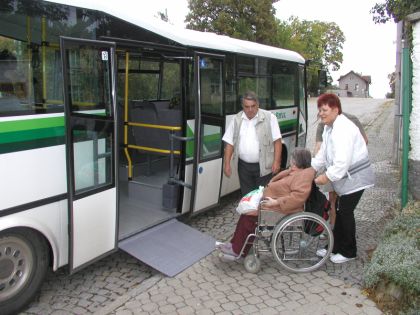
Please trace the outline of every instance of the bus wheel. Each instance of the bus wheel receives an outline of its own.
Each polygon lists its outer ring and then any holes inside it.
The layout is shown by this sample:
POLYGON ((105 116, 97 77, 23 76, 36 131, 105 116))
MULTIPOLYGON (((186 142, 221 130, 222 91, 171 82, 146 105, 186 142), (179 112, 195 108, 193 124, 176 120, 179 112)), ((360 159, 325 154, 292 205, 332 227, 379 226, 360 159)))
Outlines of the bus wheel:
POLYGON ((12 314, 17 312, 29 303, 34 297, 39 290, 46 274, 49 262, 49 254, 48 247, 45 240, 35 232, 29 229, 21 229, 7 230, 0 233, 0 314, 12 314))

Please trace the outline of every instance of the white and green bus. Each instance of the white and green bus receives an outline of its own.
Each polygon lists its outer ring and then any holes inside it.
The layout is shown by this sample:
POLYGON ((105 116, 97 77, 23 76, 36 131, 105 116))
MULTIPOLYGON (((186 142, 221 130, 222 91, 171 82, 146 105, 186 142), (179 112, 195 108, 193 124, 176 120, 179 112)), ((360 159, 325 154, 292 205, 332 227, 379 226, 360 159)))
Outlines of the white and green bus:
POLYGON ((228 122, 241 108, 240 95, 247 90, 254 90, 259 97, 261 107, 271 111, 277 116, 283 137, 282 166, 286 166, 290 148, 306 144, 306 122, 305 60, 298 53, 219 35, 182 29, 158 20, 152 21, 141 18, 129 8, 109 7, 101 1, 33 1, 5 0, 0 9, 0 314, 11 313, 28 303, 37 292, 48 269, 56 270, 64 266, 72 273, 117 250, 124 242, 168 221, 196 214, 218 205, 220 198, 239 189, 237 171, 228 179, 223 174, 223 144, 221 139, 228 122))

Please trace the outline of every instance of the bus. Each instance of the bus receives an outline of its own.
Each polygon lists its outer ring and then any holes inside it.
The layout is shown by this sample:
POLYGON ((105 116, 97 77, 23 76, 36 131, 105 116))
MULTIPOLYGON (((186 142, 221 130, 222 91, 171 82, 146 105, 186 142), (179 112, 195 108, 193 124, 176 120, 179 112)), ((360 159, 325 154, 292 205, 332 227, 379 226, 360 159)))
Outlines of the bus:
MULTIPOLYGON (((306 66, 304 58, 295 52, 220 35, 179 28, 159 20, 142 17, 126 8, 108 5, 106 1, 31 1, 5 0, 0 11, 0 314, 12 313, 29 303, 39 289, 47 270, 66 267, 71 274, 121 248, 130 253, 129 240, 155 228, 202 212, 217 206, 221 198, 239 189, 236 163, 232 163, 234 173, 228 178, 223 175, 223 134, 231 119, 241 108, 240 96, 247 90, 255 91, 259 97, 261 107, 276 114, 282 134, 282 168, 286 166, 290 151, 294 146, 305 146, 307 125, 306 66)), ((153 242, 153 236, 146 242, 133 242, 141 246, 153 242)))

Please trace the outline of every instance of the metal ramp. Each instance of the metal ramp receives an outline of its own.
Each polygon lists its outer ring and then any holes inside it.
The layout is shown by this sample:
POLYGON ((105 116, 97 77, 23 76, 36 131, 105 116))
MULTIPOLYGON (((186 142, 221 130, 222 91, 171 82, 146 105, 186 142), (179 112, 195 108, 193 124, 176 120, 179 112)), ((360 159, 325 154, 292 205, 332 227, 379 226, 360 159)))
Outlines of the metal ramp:
POLYGON ((182 223, 175 219, 173 219, 146 230, 129 238, 119 242, 119 248, 164 274, 171 277, 176 275, 213 251, 215 247, 215 239, 212 237, 198 231, 187 225, 182 223))

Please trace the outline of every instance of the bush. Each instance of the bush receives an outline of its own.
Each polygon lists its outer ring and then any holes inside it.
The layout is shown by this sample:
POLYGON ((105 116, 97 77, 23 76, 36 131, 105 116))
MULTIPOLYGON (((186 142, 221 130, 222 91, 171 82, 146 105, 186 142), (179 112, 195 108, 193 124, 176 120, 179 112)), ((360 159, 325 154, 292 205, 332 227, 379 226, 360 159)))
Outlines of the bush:
POLYGON ((370 263, 365 266, 364 273, 364 280, 366 288, 377 291, 376 294, 377 300, 383 298, 386 300, 392 301, 399 306, 399 311, 406 311, 408 315, 414 309, 420 307, 420 206, 420 202, 410 204, 396 218, 385 227, 380 243, 374 252, 370 263))

